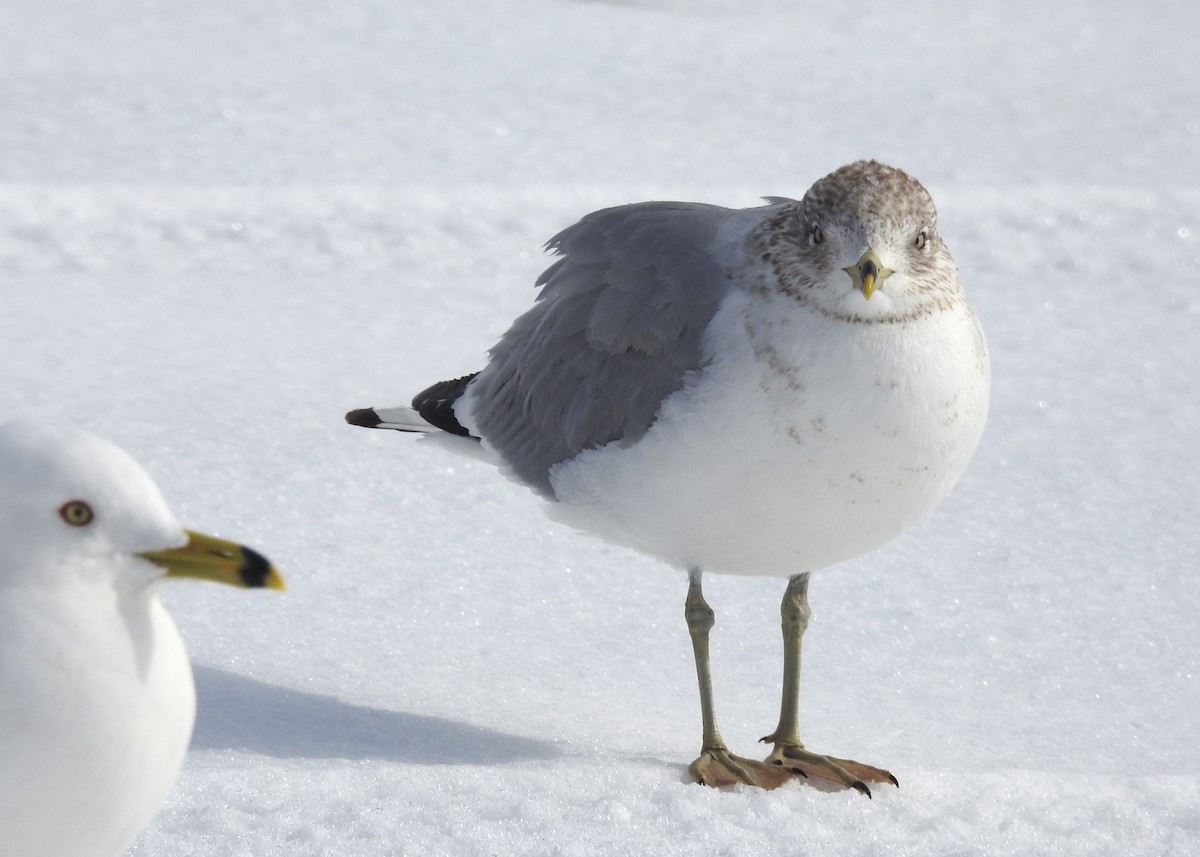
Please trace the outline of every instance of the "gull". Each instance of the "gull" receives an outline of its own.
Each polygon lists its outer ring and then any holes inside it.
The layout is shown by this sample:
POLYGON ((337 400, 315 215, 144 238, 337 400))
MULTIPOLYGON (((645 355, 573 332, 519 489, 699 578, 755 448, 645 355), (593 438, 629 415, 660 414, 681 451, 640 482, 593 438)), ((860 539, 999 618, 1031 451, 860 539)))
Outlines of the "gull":
POLYGON ((798 705, 802 638, 811 614, 807 596, 810 573, 875 549, 922 519, 946 495, 964 471, 982 435, 989 401, 989 357, 981 327, 969 306, 927 190, 906 172, 874 161, 857 161, 816 181, 800 200, 769 197, 766 205, 740 210, 698 203, 650 202, 598 210, 549 240, 547 247, 560 258, 540 276, 538 300, 501 336, 482 371, 425 388, 405 407, 356 409, 345 416, 352 425, 467 437, 507 475, 545 497, 551 517, 689 572, 684 612, 693 646, 701 704, 701 751, 689 768, 693 780, 712 786, 743 784, 771 789, 800 776, 871 794, 867 783, 898 782, 884 769, 807 750, 799 736, 798 705), (788 577, 781 608, 784 678, 779 724, 763 741, 773 746, 764 762, 735 756, 721 738, 714 711, 708 646, 715 614, 703 597, 701 578, 705 572, 788 577))
POLYGON ((91 433, 16 421, 0 426, 0 853, 23 857, 116 857, 152 819, 178 776, 190 738, 195 714, 195 690, 187 653, 177 628, 158 598, 163 578, 199 578, 245 587, 283 588, 282 578, 266 559, 248 547, 181 529, 148 474, 122 450, 91 433))

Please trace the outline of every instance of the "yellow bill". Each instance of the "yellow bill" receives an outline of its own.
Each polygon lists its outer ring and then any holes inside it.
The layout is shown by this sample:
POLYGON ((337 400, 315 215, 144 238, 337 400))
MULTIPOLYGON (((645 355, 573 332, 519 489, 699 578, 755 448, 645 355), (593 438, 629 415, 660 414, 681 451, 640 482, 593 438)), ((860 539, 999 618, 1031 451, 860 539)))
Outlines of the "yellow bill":
POLYGON ((285 586, 281 574, 264 556, 248 547, 218 538, 185 530, 188 542, 180 547, 166 550, 142 552, 141 557, 165 569, 168 577, 190 578, 213 581, 244 588, 265 588, 283 590, 285 586))
POLYGON ((850 275, 855 288, 861 292, 865 299, 869 300, 877 287, 881 286, 885 279, 892 274, 894 270, 884 267, 880 258, 873 249, 867 249, 855 265, 848 266, 843 269, 850 275))

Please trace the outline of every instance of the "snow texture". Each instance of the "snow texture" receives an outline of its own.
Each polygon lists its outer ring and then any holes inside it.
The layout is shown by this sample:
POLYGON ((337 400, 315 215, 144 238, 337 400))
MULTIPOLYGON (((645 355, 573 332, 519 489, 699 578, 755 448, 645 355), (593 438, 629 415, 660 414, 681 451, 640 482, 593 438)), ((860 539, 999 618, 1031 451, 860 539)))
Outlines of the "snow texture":
MULTIPOLYGON (((78 424, 116 441, 150 470, 182 523, 261 547, 289 578, 284 598, 260 599, 197 584, 167 594, 196 666, 200 711, 182 780, 133 855, 700 855, 1192 854, 1200 851, 1200 488, 1200 112, 1193 61, 1200 11, 1195 3, 983 2, 947 12, 943 4, 517 0, 423 3, 132 0, 118 5, 16 0, 0 8, 0 417, 78 424), (487 348, 533 297, 545 239, 593 208, 655 197, 752 206, 762 194, 797 196, 829 170, 863 156, 897 164, 928 186, 993 353, 994 387, 989 429, 965 479, 931 517, 881 550, 815 576, 802 691, 802 728, 809 748, 887 766, 903 787, 875 789, 875 799, 808 788, 714 791, 688 784, 685 767, 699 747, 699 717, 679 572, 550 523, 537 498, 483 464, 411 438, 345 426, 347 408, 400 401, 429 383, 479 369, 487 348)), ((776 721, 781 580, 712 576, 705 592, 718 614, 712 643, 718 715, 733 750, 747 754, 776 721)))

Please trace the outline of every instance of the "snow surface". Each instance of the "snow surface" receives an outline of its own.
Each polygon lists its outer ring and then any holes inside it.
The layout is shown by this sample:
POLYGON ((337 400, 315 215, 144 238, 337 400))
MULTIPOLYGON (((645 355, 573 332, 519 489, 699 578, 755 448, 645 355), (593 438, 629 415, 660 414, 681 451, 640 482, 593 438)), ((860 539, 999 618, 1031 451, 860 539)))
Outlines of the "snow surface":
MULTIPOLYGON (((268 553, 289 576, 284 596, 181 584, 166 595, 195 659, 200 706, 193 747, 179 785, 134 855, 1039 854, 1185 855, 1200 852, 1200 478, 1200 111, 1194 53, 1200 14, 1196 3, 1030 2, 940 4, 513 0, 435 3, 129 0, 118 5, 15 0, 0 7, 0 415, 81 424, 123 445, 153 473, 184 524, 244 540, 268 553), (888 766, 903 784, 863 797, 808 789, 711 791, 685 782, 700 736, 681 573, 550 524, 533 496, 481 464, 404 437, 344 426, 348 407, 397 403, 427 383, 474 370, 510 319, 530 303, 544 239, 594 207, 657 197, 750 206, 760 194, 799 195, 819 175, 863 155, 902 165, 929 185, 992 348, 995 378, 991 424, 968 476, 930 519, 878 552, 816 577, 802 688, 805 740, 811 748, 888 766)), ((777 579, 709 578, 717 707, 726 739, 743 754, 775 724, 780 664, 777 579)))

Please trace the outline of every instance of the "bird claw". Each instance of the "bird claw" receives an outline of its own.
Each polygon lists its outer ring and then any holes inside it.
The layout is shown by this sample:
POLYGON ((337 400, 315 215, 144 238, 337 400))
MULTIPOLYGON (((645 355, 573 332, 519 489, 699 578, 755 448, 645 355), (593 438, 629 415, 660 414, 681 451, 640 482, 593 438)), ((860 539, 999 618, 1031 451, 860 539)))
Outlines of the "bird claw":
MULTIPOLYGON (((870 798, 872 794, 867 783, 881 783, 888 782, 898 787, 899 783, 895 776, 885 770, 851 760, 841 759, 809 752, 799 745, 776 743, 775 747, 766 759, 767 763, 782 767, 795 775, 829 784, 839 788, 853 789, 870 798)), ((771 741, 773 736, 768 736, 764 741, 771 741)))

